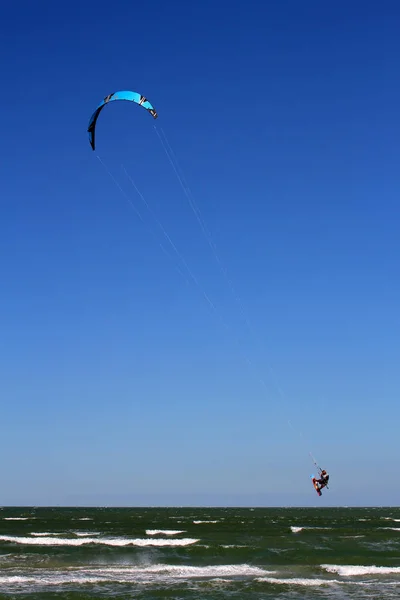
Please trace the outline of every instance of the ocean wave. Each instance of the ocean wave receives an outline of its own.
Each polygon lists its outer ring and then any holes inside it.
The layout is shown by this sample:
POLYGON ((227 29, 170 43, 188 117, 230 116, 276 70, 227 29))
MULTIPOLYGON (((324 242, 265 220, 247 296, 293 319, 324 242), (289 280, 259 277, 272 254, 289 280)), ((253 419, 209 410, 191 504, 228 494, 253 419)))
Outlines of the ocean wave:
POLYGON ((12 521, 22 521, 35 519, 37 517, 4 517, 3 520, 12 521))
POLYGON ((400 574, 400 567, 387 567, 371 565, 372 566, 356 565, 336 565, 322 564, 321 567, 325 570, 330 573, 335 573, 341 576, 345 577, 365 575, 379 575, 396 574, 400 574))
MULTIPOLYGON (((34 537, 54 537, 60 536, 60 532, 31 532, 30 535, 34 537)), ((100 532, 90 532, 72 531, 71 533, 76 536, 79 537, 89 537, 101 535, 100 532)))
POLYGON ((146 529, 146 534, 151 536, 160 534, 172 536, 172 535, 176 535, 186 532, 183 530, 170 530, 152 529, 148 529, 147 531, 146 529))
POLYGON ((98 544, 112 546, 137 546, 141 547, 148 546, 187 546, 198 542, 200 540, 191 538, 173 539, 165 539, 161 538, 151 539, 133 538, 135 539, 123 538, 94 538, 86 537, 78 539, 74 538, 42 537, 37 538, 18 536, 12 536, 0 535, 0 541, 20 544, 24 545, 63 546, 79 546, 91 544, 98 544))
POLYGON ((214 524, 219 522, 219 520, 195 520, 194 519, 193 524, 214 524))
POLYGON ((312 578, 298 578, 294 577, 290 578, 261 577, 256 580, 259 582, 265 582, 273 584, 292 585, 299 586, 318 587, 324 585, 340 584, 342 582, 335 580, 331 580, 312 578))
POLYGON ((290 528, 293 533, 297 533, 301 532, 304 528, 305 527, 291 526, 290 528))
POLYGON ((25 584, 48 585, 102 583, 108 582, 121 583, 149 583, 169 580, 196 579, 228 579, 240 577, 253 577, 272 574, 276 572, 244 564, 232 565, 204 566, 206 567, 169 565, 158 564, 145 567, 115 567, 92 569, 84 568, 68 569, 68 571, 47 571, 32 575, 6 575, 0 576, 0 585, 25 584))
POLYGON ((298 533, 302 531, 303 530, 332 530, 332 527, 320 526, 290 526, 291 531, 294 533, 298 533))

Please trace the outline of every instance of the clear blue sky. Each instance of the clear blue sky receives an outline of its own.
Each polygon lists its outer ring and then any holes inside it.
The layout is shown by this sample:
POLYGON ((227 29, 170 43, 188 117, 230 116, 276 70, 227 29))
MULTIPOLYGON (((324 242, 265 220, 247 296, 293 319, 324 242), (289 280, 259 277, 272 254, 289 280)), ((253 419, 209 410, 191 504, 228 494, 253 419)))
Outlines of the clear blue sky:
POLYGON ((6 504, 345 504, 398 504, 400 481, 389 482, 392 471, 398 473, 400 405, 400 237, 399 114, 400 6, 398 2, 222 2, 40 1, 23 1, 4 5, 0 25, 1 83, 0 291, 1 503, 6 504), (107 106, 98 121, 96 150, 127 196, 123 195, 89 146, 86 130, 90 115, 104 96, 122 88, 144 93, 159 111, 157 125, 167 136, 255 332, 251 334, 155 132, 153 119, 139 106, 123 102, 107 106), (180 259, 166 256, 157 244, 164 239, 152 215, 161 222, 200 284, 187 283, 175 268, 180 259), (318 500, 308 479, 313 470, 309 450, 331 473, 331 489, 318 500), (154 213, 149 213, 120 166, 124 164, 154 213), (272 368, 285 397, 278 393, 268 366, 272 368), (141 211, 145 224, 138 219, 127 198, 141 211), (203 290, 214 303, 215 311, 204 301, 203 290), (249 368, 242 353, 256 366, 257 375, 249 368))

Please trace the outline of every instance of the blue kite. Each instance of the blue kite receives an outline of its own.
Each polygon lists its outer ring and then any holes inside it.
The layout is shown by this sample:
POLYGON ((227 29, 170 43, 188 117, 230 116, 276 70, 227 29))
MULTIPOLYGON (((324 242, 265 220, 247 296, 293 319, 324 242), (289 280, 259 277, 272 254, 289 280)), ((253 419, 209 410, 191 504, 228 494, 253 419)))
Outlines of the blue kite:
POLYGON ((98 106, 90 119, 88 127, 89 140, 93 150, 95 150, 95 131, 96 123, 100 113, 106 104, 112 101, 118 100, 122 100, 134 102, 142 106, 156 119, 158 115, 151 103, 142 95, 133 91, 119 91, 106 96, 104 99, 98 106))

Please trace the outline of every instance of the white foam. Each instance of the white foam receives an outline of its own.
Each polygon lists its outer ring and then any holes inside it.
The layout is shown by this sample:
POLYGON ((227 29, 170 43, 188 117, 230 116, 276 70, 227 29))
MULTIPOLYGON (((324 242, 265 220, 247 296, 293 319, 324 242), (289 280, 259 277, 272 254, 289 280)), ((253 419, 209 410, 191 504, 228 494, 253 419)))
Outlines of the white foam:
POLYGON ((214 524, 220 522, 217 520, 194 520, 193 523, 196 524, 214 524))
POLYGON ((400 575, 400 567, 381 567, 373 565, 369 566, 357 565, 336 565, 322 564, 321 567, 330 573, 336 573, 341 576, 346 577, 364 575, 383 575, 399 573, 400 575))
POLYGON ((4 520, 11 521, 23 521, 33 519, 36 517, 6 517, 2 519, 4 520))
POLYGON ((136 538, 132 539, 124 538, 93 538, 87 537, 79 539, 69 538, 45 537, 34 538, 18 536, 6 536, 2 535, 0 540, 3 541, 26 545, 61 546, 81 546, 87 544, 99 544, 113 546, 149 546, 185 546, 193 544, 199 541, 198 539, 189 538, 175 539, 165 539, 161 538, 153 539, 146 539, 136 538))
MULTIPOLYGON (((60 536, 60 533, 54 532, 31 532, 30 536, 38 537, 60 536)), ((96 536, 100 535, 100 532, 88 532, 74 531, 70 533, 72 533, 77 536, 80 537, 89 537, 96 536)))
POLYGON ((283 578, 265 577, 261 577, 256 580, 260 582, 265 582, 273 584, 294 585, 299 586, 316 587, 324 585, 328 585, 337 584, 341 582, 334 580, 303 578, 283 578))
POLYGON ((24 584, 31 586, 36 584, 41 586, 46 585, 75 584, 87 584, 91 583, 94 584, 104 582, 103 577, 89 577, 83 578, 79 576, 70 576, 59 574, 49 574, 48 575, 30 576, 0 576, 0 585, 11 585, 16 584, 20 586, 24 584))
POLYGON ((133 568, 135 572, 153 573, 166 575, 182 578, 205 577, 226 577, 249 576, 255 576, 264 574, 275 573, 256 567, 245 564, 239 565, 213 565, 201 567, 197 566, 163 565, 156 565, 144 568, 133 568))
POLYGON ((79 584, 108 582, 129 583, 149 583, 164 580, 206 578, 217 579, 237 577, 250 577, 274 574, 276 571, 267 571, 263 569, 245 564, 237 565, 229 565, 207 566, 203 567, 170 565, 159 564, 146 567, 116 567, 93 569, 82 568, 68 569, 68 571, 43 571, 35 576, 0 576, 0 584, 10 585, 15 584, 24 584, 53 585, 79 583, 79 584))
POLYGON ((148 529, 150 530, 146 530, 146 534, 151 536, 160 534, 173 536, 171 535, 176 535, 186 532, 183 530, 169 530, 153 529, 155 530, 148 529))
POLYGON ((333 528, 332 527, 312 526, 304 526, 300 527, 296 526, 292 526, 290 527, 293 533, 297 533, 303 530, 330 530, 333 528))

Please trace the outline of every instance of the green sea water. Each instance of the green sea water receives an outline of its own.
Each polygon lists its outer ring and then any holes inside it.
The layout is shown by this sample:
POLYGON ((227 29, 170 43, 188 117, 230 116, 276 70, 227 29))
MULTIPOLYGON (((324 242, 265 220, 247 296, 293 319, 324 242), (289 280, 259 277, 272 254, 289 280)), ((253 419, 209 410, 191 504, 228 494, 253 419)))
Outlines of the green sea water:
POLYGON ((134 599, 207 599, 292 600, 357 598, 379 600, 400 599, 400 508, 98 508, 25 508, 0 509, 0 598, 80 600, 97 598, 134 599))

